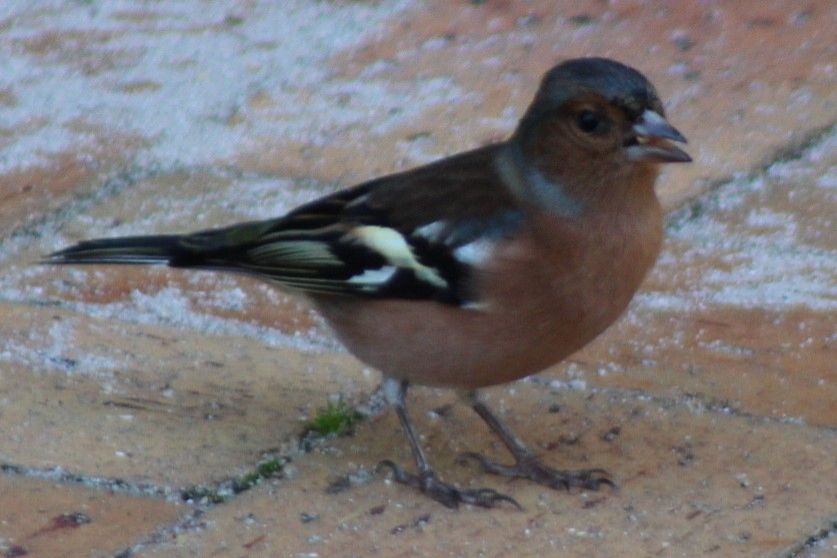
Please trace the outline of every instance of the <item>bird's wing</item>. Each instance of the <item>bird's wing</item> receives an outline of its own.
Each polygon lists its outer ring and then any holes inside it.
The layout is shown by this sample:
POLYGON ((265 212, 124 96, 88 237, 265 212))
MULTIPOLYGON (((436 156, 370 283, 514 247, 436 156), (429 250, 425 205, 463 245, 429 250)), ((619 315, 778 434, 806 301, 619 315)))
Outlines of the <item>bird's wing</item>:
POLYGON ((381 298, 428 299, 455 305, 465 305, 476 301, 470 280, 474 268, 487 254, 489 244, 510 234, 522 224, 522 215, 498 175, 493 162, 498 146, 488 146, 410 171, 373 180, 306 204, 279 219, 245 224, 181 237, 184 258, 170 260, 171 265, 189 267, 231 268, 255 274, 283 285, 312 294, 331 294, 381 298))

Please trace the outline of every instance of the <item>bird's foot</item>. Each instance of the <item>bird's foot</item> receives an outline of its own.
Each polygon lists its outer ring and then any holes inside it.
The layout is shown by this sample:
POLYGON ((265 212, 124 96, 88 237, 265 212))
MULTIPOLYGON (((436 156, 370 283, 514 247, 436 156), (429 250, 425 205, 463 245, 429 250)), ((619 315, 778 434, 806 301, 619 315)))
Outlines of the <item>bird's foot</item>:
POLYGON ((504 502, 510 503, 519 509, 523 509, 515 499, 489 488, 475 489, 461 489, 440 480, 431 470, 418 475, 407 472, 400 466, 389 460, 380 462, 378 468, 387 467, 392 470, 393 478, 396 482, 410 486, 419 490, 426 495, 449 508, 456 508, 461 504, 467 504, 487 508, 493 508, 504 502))
POLYGON ((527 457, 510 466, 495 462, 479 454, 470 452, 462 455, 461 460, 473 459, 480 463, 484 471, 493 474, 511 478, 524 478, 551 488, 568 490, 575 488, 597 490, 603 485, 615 488, 615 483, 609 478, 609 474, 604 469, 558 470, 544 465, 533 456, 527 457))

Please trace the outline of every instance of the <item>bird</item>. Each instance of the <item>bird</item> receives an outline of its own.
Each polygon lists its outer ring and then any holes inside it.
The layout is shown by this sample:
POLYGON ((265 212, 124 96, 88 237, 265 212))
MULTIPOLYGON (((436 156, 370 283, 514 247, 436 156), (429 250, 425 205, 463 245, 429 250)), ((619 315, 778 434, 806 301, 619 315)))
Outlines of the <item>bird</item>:
POLYGON ((413 169, 373 179, 304 204, 280 217, 190 233, 93 239, 81 242, 44 257, 47 264, 166 264, 172 267, 247 273, 308 299, 352 355, 382 373, 382 393, 397 415, 415 462, 415 473, 389 460, 382 462, 397 483, 410 486, 447 507, 520 505, 510 496, 488 488, 468 489, 444 481, 431 465, 407 409, 407 389, 414 384, 455 389, 507 448, 515 462, 508 465, 471 453, 486 473, 525 479, 556 489, 597 489, 615 484, 603 469, 562 470, 547 466, 481 399, 479 389, 520 379, 559 363, 598 336, 622 314, 659 254, 663 236, 663 213, 654 188, 662 164, 691 162, 690 156, 678 146, 687 139, 668 122, 657 90, 640 71, 609 58, 585 57, 560 62, 545 73, 532 102, 507 140, 469 150, 413 169))

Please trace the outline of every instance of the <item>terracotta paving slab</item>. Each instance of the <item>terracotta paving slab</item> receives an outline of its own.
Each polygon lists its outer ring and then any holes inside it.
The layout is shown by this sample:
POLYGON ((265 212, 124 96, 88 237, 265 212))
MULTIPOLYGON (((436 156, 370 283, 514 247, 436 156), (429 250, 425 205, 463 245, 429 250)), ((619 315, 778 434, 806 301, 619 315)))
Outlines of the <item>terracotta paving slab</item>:
POLYGON ((205 515, 206 529, 180 535, 175 541, 148 549, 139 556, 537 556, 696 556, 753 557, 780 556, 797 542, 824 527, 837 495, 834 484, 825 480, 833 471, 832 457, 837 448, 835 433, 714 413, 692 413, 674 401, 648 401, 641 398, 537 389, 531 384, 491 391, 495 406, 504 408, 509 421, 552 466, 605 468, 612 472, 620 490, 568 494, 521 482, 505 482, 455 464, 457 454, 464 451, 484 451, 504 461, 508 457, 469 410, 458 405, 441 415, 427 415, 425 410, 454 401, 450 396, 420 389, 412 408, 432 460, 446 478, 475 487, 487 485, 516 497, 526 510, 448 510, 398 485, 386 482, 384 473, 334 495, 324 493, 340 474, 371 470, 380 459, 392 458, 409 466, 410 457, 394 416, 388 415, 360 427, 355 437, 339 440, 323 452, 310 455, 295 465, 292 478, 264 485, 205 515))
POLYGON ((0 476, 0 557, 44 557, 57 558, 113 556, 115 552, 146 539, 148 534, 175 520, 185 511, 185 507, 167 503, 158 499, 134 497, 78 486, 58 485, 48 481, 12 476, 0 476))
POLYGON ((363 374, 360 367, 345 354, 305 353, 248 339, 198 335, 161 327, 137 326, 96 319, 58 309, 25 307, 0 304, 0 413, 4 434, 0 439, 0 462, 41 469, 59 467, 75 474, 124 479, 133 484, 161 485, 172 490, 193 484, 223 480, 250 470, 263 453, 274 452, 304 429, 305 420, 328 401, 329 394, 351 394, 372 389, 374 379, 363 374))
POLYGON ((125 483, 173 499, 184 486, 228 479, 251 470, 262 456, 286 453, 294 458, 285 475, 216 507, 183 531, 169 503, 0 474, 0 513, 22 514, 0 524, 0 555, 18 543, 35 555, 106 555, 144 541, 144 553, 163 556, 472 556, 771 556, 817 558, 833 555, 835 516, 835 456, 837 245, 833 232, 836 137, 826 129, 836 121, 834 10, 827 0, 672 4, 661 0, 485 1, 157 3, 109 2, 37 3, 9 0, 0 4, 0 54, 6 69, 0 79, 0 431, 0 461, 35 476, 50 471, 125 483), (618 493, 557 494, 521 483, 502 483, 455 464, 456 453, 472 448, 501 453, 480 424, 448 394, 419 390, 414 407, 435 462, 449 480, 491 485, 514 494, 527 509, 450 512, 376 476, 335 495, 324 488, 345 473, 367 471, 382 458, 409 459, 392 415, 361 425, 357 434, 305 455, 296 450, 305 419, 335 394, 362 401, 377 379, 335 346, 319 319, 303 304, 256 281, 214 274, 113 268, 57 269, 30 265, 46 252, 89 236, 179 231, 277 215, 315 195, 505 137, 514 128, 543 71, 562 58, 590 54, 616 57, 641 68, 661 90, 671 121, 689 137, 695 164, 667 169, 658 189, 666 207, 689 207, 671 219, 665 253, 626 317, 593 345, 529 383, 493 392, 509 419, 554 465, 607 467, 621 485, 618 493), (79 527, 44 532, 56 518, 81 518, 79 527))

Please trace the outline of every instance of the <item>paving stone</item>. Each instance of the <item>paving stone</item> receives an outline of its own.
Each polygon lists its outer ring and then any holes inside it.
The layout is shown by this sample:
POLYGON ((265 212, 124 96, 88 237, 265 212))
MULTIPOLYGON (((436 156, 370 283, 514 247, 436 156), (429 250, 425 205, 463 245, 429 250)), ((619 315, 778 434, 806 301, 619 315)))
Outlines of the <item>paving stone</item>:
POLYGON ((814 425, 831 426, 837 424, 835 381, 835 353, 832 338, 835 326, 833 316, 804 309, 783 312, 722 307, 716 307, 700 312, 676 313, 636 313, 617 326, 616 330, 571 358, 571 362, 561 367, 563 377, 597 386, 615 387, 671 396, 686 395, 693 397, 693 404, 727 408, 750 414, 803 421, 814 425))
MULTIPOLYGON (((567 495, 485 477, 454 463, 456 453, 471 448, 502 452, 465 409, 445 411, 453 396, 420 389, 415 410, 436 464, 449 480, 491 485, 515 495, 527 510, 449 511, 378 477, 336 495, 323 494, 329 483, 349 472, 367 471, 387 456, 410 462, 395 420, 389 414, 361 426, 356 436, 295 459, 283 480, 272 480, 211 510, 198 528, 144 549, 150 555, 435 555, 785 556, 834 523, 833 486, 835 446, 834 293, 834 139, 826 133, 798 161, 761 168, 835 122, 833 11, 825 0, 678 5, 655 1, 401 2, 200 4, 69 3, 48 7, 12 0, 0 7, 0 53, 9 66, 0 80, 0 420, 0 461, 22 467, 115 479, 171 494, 189 484, 219 481, 251 470, 261 456, 294 448, 305 419, 335 393, 359 401, 376 379, 334 346, 318 318, 294 299, 256 281, 212 274, 130 268, 55 269, 30 265, 48 251, 89 236, 180 231, 274 216, 315 195, 507 136, 529 102, 542 72, 562 58, 592 54, 613 56, 640 67, 658 85, 673 123, 688 135, 696 164, 667 169, 658 188, 666 208, 684 206, 732 175, 743 177, 722 188, 672 224, 665 253, 627 317, 591 346, 528 384, 495 391, 513 424, 555 465, 607 467, 615 474, 620 491, 567 495), (558 397, 552 390, 569 385, 576 390, 558 397)), ((110 552, 149 537, 159 524, 152 521, 121 530, 118 543, 98 534, 94 522, 69 531, 68 554, 110 552)), ((44 484, 44 515, 2 538, 16 543, 76 506, 62 506, 78 494, 109 502, 122 497, 59 484, 44 484)), ((4 486, 27 492, 30 479, 0 476, 0 516, 4 486)), ((163 501, 129 499, 121 511, 136 514, 163 501)), ((810 549, 817 558, 832 550, 827 543, 810 549)), ((25 510, 15 491, 11 511, 25 510)))
POLYGON ((290 479, 271 482, 207 513, 205 529, 182 534, 175 541, 149 548, 139 556, 275 555, 296 556, 672 556, 715 555, 729 557, 782 556, 787 549, 823 527, 823 518, 832 513, 836 487, 825 480, 832 473, 837 440, 832 432, 714 413, 692 412, 673 402, 650 401, 640 398, 537 389, 530 384, 491 391, 494 407, 505 409, 505 417, 551 465, 580 468, 601 466, 611 471, 620 489, 567 494, 520 481, 508 482, 489 477, 454 462, 461 451, 483 451, 501 460, 508 457, 469 410, 457 405, 441 414, 426 415, 427 409, 453 403, 451 395, 420 389, 412 408, 431 459, 445 478, 473 487, 488 486, 514 496, 525 509, 449 510, 397 484, 386 482, 383 473, 333 495, 325 492, 340 475, 371 471, 379 460, 391 457, 409 467, 411 460, 394 416, 388 415, 359 427, 356 436, 341 440, 295 464, 290 479))
POLYGON ((201 335, 163 327, 140 326, 93 318, 54 308, 37 308, 0 304, 0 413, 4 434, 0 439, 0 462, 41 469, 61 468, 72 473, 124 479, 131 483, 165 487, 172 490, 226 479, 250 470, 264 453, 282 451, 282 445, 304 431, 305 420, 328 401, 329 395, 343 394, 350 398, 375 386, 347 354, 307 353, 285 347, 273 347, 252 339, 201 335))
POLYGON ((148 534, 174 520, 185 511, 184 506, 168 503, 159 499, 128 496, 85 487, 56 484, 43 480, 18 477, 0 476, 0 556, 9 557, 98 557, 113 556, 115 552, 145 540, 148 534))

